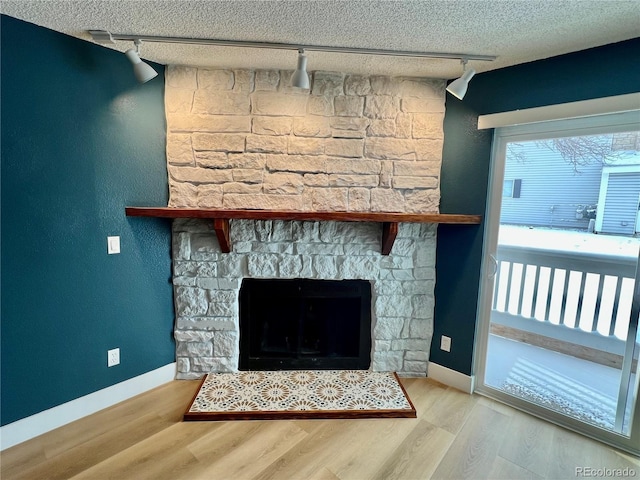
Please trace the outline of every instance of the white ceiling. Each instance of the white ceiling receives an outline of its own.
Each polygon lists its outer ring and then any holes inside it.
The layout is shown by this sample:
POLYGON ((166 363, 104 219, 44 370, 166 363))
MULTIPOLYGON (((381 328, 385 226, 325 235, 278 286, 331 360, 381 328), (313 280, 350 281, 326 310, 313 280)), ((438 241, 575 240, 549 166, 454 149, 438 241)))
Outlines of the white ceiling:
MULTIPOLYGON (((470 61, 471 66, 481 72, 620 41, 640 36, 640 2, 633 0, 405 0, 390 1, 370 0, 204 0, 1 0, 0 12, 32 23, 87 40, 91 38, 85 31, 90 29, 107 30, 113 33, 243 40, 399 50, 471 53, 499 56, 494 62, 470 61)), ((296 52, 291 51, 147 43, 142 45, 142 57, 159 63, 230 68, 262 68, 295 69, 296 52)), ((453 79, 461 74, 459 60, 424 59, 313 52, 308 52, 308 69, 367 74, 402 75, 453 79)), ((131 47, 131 42, 119 42, 111 47, 123 51, 131 47)))

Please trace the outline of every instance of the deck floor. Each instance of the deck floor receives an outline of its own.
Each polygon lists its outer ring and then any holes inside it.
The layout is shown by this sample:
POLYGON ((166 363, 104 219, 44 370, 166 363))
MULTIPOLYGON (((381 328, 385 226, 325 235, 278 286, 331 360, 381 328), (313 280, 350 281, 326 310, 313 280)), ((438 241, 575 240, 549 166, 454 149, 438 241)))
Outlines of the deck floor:
MULTIPOLYGON (((485 380, 486 384, 573 416, 609 428, 613 428, 620 386, 621 370, 524 343, 490 334, 485 380)), ((632 375, 632 383, 636 379, 632 375)))

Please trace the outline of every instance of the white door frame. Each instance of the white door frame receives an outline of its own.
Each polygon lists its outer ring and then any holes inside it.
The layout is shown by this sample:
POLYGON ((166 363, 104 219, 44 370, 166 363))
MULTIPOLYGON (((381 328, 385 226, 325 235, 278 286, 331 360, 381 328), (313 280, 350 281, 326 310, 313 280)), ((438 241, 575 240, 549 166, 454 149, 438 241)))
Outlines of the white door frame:
POLYGON ((635 233, 640 233, 640 193, 638 199, 638 204, 636 220, 635 233))
MULTIPOLYGON (((472 373, 476 378, 476 391, 529 413, 640 456, 640 398, 635 404, 630 438, 593 425, 587 424, 508 394, 485 383, 487 346, 488 342, 491 316, 491 303, 493 291, 493 277, 496 268, 495 259, 497 247, 507 142, 516 141, 525 141, 552 137, 590 135, 627 131, 640 130, 640 116, 637 111, 566 120, 554 121, 500 128, 495 130, 490 168, 488 192, 480 283, 472 373)), ((636 375, 636 383, 634 387, 637 395, 640 387, 640 375, 636 375)), ((640 292, 640 285, 636 285, 636 291, 640 292)))

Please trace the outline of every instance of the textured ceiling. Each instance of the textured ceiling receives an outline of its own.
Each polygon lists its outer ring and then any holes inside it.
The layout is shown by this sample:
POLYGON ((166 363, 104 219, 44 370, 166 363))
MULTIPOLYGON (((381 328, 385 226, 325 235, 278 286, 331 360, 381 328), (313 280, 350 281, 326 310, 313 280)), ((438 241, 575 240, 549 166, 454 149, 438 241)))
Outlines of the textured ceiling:
MULTIPOLYGON (((0 11, 5 14, 89 41, 88 29, 108 30, 113 33, 192 37, 402 50, 471 53, 499 56, 494 62, 470 61, 470 65, 480 72, 522 63, 637 37, 640 33, 640 2, 623 0, 422 0, 418 1, 338 0, 187 1, 115 0, 1 0, 0 11)), ((160 63, 229 68, 262 68, 295 69, 296 52, 247 48, 144 43, 141 57, 160 63)), ((422 59, 314 52, 308 52, 308 69, 355 73, 454 78, 460 75, 461 68, 458 60, 422 59)), ((123 51, 131 47, 131 42, 119 42, 110 47, 123 51)))

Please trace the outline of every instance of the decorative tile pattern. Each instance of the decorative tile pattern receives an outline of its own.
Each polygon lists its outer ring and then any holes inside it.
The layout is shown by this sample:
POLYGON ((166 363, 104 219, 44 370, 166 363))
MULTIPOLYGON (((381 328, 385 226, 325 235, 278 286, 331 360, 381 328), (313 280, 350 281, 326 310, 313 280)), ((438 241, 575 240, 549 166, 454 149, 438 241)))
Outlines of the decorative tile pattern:
POLYGON ((284 413, 307 412, 339 412, 352 413, 377 411, 384 412, 397 411, 408 417, 407 412, 416 412, 399 383, 394 373, 356 370, 330 370, 314 371, 303 370, 299 371, 250 371, 234 373, 216 373, 208 374, 184 418, 194 414, 208 414, 242 412, 284 413))

